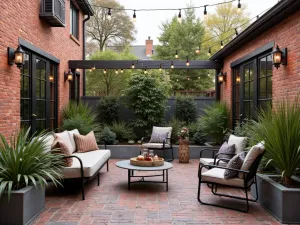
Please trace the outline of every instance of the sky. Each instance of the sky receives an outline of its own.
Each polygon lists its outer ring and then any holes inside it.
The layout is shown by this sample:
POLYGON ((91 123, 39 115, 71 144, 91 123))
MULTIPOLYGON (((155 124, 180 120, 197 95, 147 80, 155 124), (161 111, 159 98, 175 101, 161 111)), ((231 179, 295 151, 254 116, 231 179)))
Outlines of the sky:
MULTIPOLYGON (((174 11, 162 11, 136 12, 136 16, 137 20, 135 24, 137 32, 136 35, 136 40, 132 45, 145 45, 145 40, 150 36, 154 41, 154 45, 159 44, 157 39, 160 35, 161 31, 159 27, 163 21, 170 20, 173 16, 178 14, 178 10, 174 11)), ((177 9, 185 7, 187 3, 192 3, 196 6, 200 6, 210 4, 219 3, 225 0, 118 0, 120 4, 126 8, 135 9, 141 9, 164 8, 173 8, 177 9)), ((265 10, 275 5, 279 0, 240 0, 242 5, 247 5, 247 9, 250 14, 251 18, 259 14, 265 10)), ((203 8, 201 8, 196 10, 197 15, 200 15, 200 18, 203 18, 203 8)), ((214 7, 207 7, 208 14, 214 11, 214 7)), ((133 12, 131 11, 126 11, 132 19, 133 12)), ((233 3, 237 5, 237 1, 233 3)), ((184 17, 184 13, 182 13, 182 17, 184 17)))

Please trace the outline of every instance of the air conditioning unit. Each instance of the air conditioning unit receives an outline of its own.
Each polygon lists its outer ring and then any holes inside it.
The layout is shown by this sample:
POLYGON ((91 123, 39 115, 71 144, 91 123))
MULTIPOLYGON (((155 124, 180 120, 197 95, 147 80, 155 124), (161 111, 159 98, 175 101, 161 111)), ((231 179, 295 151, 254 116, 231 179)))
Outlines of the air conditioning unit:
POLYGON ((65 25, 65 0, 41 0, 40 14, 39 16, 49 23, 51 26, 56 27, 64 27, 65 25))

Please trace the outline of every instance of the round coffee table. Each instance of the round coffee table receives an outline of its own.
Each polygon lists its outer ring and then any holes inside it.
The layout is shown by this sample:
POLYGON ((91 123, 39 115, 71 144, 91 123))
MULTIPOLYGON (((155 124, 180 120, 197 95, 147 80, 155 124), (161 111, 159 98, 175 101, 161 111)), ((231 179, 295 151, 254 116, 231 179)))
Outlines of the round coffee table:
POLYGON ((130 190, 130 184, 135 183, 145 182, 146 183, 165 183, 166 185, 166 191, 168 191, 168 170, 172 168, 172 164, 168 162, 164 162, 164 165, 155 167, 145 167, 135 166, 130 164, 130 160, 123 160, 116 163, 116 166, 123 169, 127 169, 128 171, 128 190, 130 190), (135 169, 137 171, 161 171, 163 172, 162 174, 143 176, 135 176, 134 173, 135 169), (156 176, 161 176, 163 177, 163 181, 146 181, 145 178, 148 177, 158 177, 156 176), (132 182, 131 179, 133 177, 137 177, 141 178, 141 180, 132 182))

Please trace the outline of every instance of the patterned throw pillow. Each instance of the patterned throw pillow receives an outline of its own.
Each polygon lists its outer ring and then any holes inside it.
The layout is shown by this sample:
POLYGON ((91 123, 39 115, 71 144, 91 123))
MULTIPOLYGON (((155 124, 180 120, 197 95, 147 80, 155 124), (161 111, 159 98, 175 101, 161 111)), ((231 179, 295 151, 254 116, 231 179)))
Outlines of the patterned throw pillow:
MULTIPOLYGON (((55 139, 51 148, 56 150, 55 153, 58 153, 66 156, 70 156, 72 155, 67 146, 60 138, 55 138, 55 139)), ((64 160, 66 168, 67 167, 71 167, 73 164, 73 158, 64 158, 63 160, 64 160)))
MULTIPOLYGON (((235 169, 240 169, 243 163, 245 156, 246 153, 245 152, 241 152, 233 157, 229 162, 226 167, 228 168, 235 169)), ((224 174, 224 178, 227 179, 237 177, 238 173, 238 171, 231 170, 227 169, 225 169, 224 174)))
POLYGON ((168 136, 168 132, 164 133, 157 133, 153 132, 151 136, 151 138, 149 142, 150 143, 163 143, 163 142, 168 136))
MULTIPOLYGON (((219 153, 231 154, 235 154, 235 147, 234 143, 233 145, 227 145, 229 144, 225 141, 220 148, 218 152, 219 153)), ((220 155, 219 154, 218 158, 230 159, 234 156, 230 155, 222 155, 224 154, 220 155)))
POLYGON ((82 153, 85 152, 91 151, 98 150, 98 147, 95 136, 93 131, 92 131, 86 135, 82 135, 74 134, 74 138, 76 145, 76 147, 77 151, 82 153))

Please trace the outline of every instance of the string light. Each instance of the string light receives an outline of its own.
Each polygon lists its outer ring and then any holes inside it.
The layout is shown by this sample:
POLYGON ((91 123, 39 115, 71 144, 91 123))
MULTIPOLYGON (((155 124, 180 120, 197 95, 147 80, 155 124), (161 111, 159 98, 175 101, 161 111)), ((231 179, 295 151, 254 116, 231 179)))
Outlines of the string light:
POLYGON ((96 69, 95 64, 92 69, 93 70, 95 70, 96 69))
POLYGON ((237 8, 238 6, 237 12, 240 13, 241 9, 241 5, 240 0, 238 0, 238 4, 237 8))
POLYGON ((92 68, 91 69, 90 67, 89 72, 92 72, 92 68))
POLYGON ((108 8, 107 18, 110 22, 111 18, 111 8, 108 8))
POLYGON ((54 81, 54 76, 53 75, 49 75, 49 81, 52 82, 54 81))
POLYGON ((120 71, 122 74, 124 72, 122 68, 120 71))
POLYGON ((176 60, 179 56, 178 55, 178 50, 176 50, 175 55, 176 60))
POLYGON ((195 51, 196 54, 199 54, 200 52, 200 45, 195 51))
POLYGON ((162 64, 160 64, 159 71, 162 71, 162 64))
POLYGON ((134 10, 133 18, 133 22, 136 22, 136 10, 134 10))
POLYGON ((76 68, 76 72, 79 72, 80 69, 78 68, 76 68))
POLYGON ((115 74, 118 74, 119 72, 117 68, 115 71, 115 74))
POLYGON ((174 65, 173 60, 171 64, 171 69, 174 69, 174 65))
POLYGON ((235 32, 236 36, 238 36, 238 32, 237 28, 235 28, 235 32))
POLYGON ((187 67, 191 65, 190 64, 188 57, 187 56, 186 65, 187 67))
POLYGON ((200 76, 197 78, 200 79, 200 76))
POLYGON ((176 81, 178 82, 180 80, 177 79, 176 81))
POLYGON ((190 79, 190 77, 187 77, 188 82, 190 79))
POLYGON ((211 47, 209 47, 208 52, 208 56, 211 56, 211 47))
POLYGON ((182 22, 181 13, 181 9, 179 9, 179 14, 178 15, 177 22, 181 24, 182 22))
POLYGON ((223 41, 221 41, 221 45, 220 48, 223 49, 224 48, 223 41))
POLYGON ((207 8, 206 10, 207 5, 205 5, 204 8, 204 15, 206 18, 207 14, 207 8))
POLYGON ((147 69, 145 67, 144 72, 144 74, 147 74, 147 69))
POLYGON ((131 67, 133 70, 135 67, 135 65, 133 61, 131 67))
POLYGON ((104 69, 103 72, 105 75, 107 73, 107 69, 104 69))

